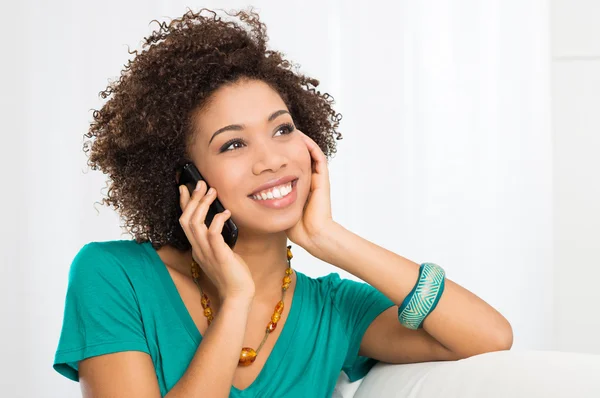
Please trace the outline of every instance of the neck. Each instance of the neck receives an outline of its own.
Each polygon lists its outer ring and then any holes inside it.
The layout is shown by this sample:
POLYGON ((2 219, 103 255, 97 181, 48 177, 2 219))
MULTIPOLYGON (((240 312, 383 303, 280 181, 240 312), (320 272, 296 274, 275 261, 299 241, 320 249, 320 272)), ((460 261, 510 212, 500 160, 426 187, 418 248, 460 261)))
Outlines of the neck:
MULTIPOLYGON (((241 257, 248 267, 254 281, 256 292, 255 298, 263 298, 278 297, 281 293, 281 286, 287 264, 287 237, 284 232, 267 235, 254 235, 250 236, 243 234, 241 230, 233 251, 241 257)), ((180 251, 167 245, 157 251, 166 264, 177 271, 191 278, 190 266, 192 261, 192 250, 180 251)), ((214 297, 218 295, 217 289, 201 268, 200 283, 208 295, 214 297)))
POLYGON ((250 236, 244 235, 241 231, 233 251, 241 257, 247 265, 252 275, 256 289, 256 295, 260 296, 264 294, 272 295, 272 292, 280 293, 282 280, 285 275, 285 270, 287 267, 287 237, 284 232, 267 235, 257 236, 256 235, 250 236))

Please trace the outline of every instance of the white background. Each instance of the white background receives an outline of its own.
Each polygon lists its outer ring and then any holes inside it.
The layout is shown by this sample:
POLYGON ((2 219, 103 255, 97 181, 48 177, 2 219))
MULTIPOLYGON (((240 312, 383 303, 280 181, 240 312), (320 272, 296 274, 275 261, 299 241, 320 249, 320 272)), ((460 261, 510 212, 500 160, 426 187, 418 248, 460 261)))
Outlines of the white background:
MULTIPOLYGON (((321 90, 332 94, 343 117, 338 152, 330 164, 334 218, 346 228, 415 262, 432 261, 444 266, 448 277, 481 297, 507 317, 514 328, 514 350, 542 349, 600 353, 600 321, 596 303, 600 301, 599 211, 600 129, 600 3, 595 1, 539 0, 371 1, 361 6, 343 0, 263 1, 204 1, 201 5, 180 1, 122 1, 82 2, 59 0, 53 2, 5 0, 0 6, 3 23, 0 168, 2 175, 2 240, 0 287, 1 343, 0 382, 3 397, 80 397, 79 386, 56 373, 51 367, 59 335, 69 266, 76 252, 90 240, 130 239, 121 233, 117 213, 97 204, 106 192, 105 175, 88 170, 81 144, 93 111, 104 104, 98 95, 130 59, 127 48, 140 49, 141 40, 158 26, 150 20, 168 21, 183 14, 188 6, 197 11, 202 6, 229 9, 255 5, 267 27, 271 46, 302 65, 301 71, 322 81, 321 90)), ((296 247, 294 266, 313 277, 334 271, 351 278, 350 274, 317 260, 296 247)))

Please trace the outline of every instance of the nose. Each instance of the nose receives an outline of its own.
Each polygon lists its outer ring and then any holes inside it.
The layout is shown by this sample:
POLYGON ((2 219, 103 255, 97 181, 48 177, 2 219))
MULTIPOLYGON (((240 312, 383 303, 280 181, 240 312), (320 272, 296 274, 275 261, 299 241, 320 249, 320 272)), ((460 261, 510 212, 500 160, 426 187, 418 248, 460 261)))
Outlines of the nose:
POLYGON ((254 159, 252 170, 255 175, 259 175, 266 170, 270 170, 272 172, 276 172, 287 165, 288 159, 281 147, 277 147, 277 145, 264 144, 259 146, 254 147, 254 159))

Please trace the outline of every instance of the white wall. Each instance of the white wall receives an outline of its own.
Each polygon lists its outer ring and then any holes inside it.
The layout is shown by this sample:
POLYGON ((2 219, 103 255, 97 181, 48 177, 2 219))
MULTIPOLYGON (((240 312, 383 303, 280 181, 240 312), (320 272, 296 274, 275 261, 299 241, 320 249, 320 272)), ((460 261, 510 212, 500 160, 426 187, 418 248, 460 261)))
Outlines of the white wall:
MULTIPOLYGON (((357 7, 341 0, 295 2, 254 1, 267 25, 271 45, 301 64, 303 71, 322 80, 323 90, 332 93, 343 116, 338 154, 331 163, 333 211, 337 221, 368 239, 417 262, 434 261, 445 267, 449 278, 482 297, 511 320, 515 333, 514 349, 548 349, 552 347, 553 304, 552 229, 552 139, 550 120, 549 10, 545 0, 436 1, 434 5, 410 1, 371 1, 368 7, 357 7)), ((106 192, 103 176, 87 170, 81 144, 91 118, 91 109, 102 106, 98 94, 129 59, 126 44, 135 49, 155 25, 148 26, 149 20, 180 16, 190 4, 182 1, 132 1, 80 2, 65 1, 3 4, 15 42, 8 44, 13 63, 3 63, 2 75, 11 91, 2 101, 8 122, 2 122, 3 222, 3 247, 1 312, 6 315, 2 330, 2 378, 8 382, 8 397, 79 397, 79 387, 52 371, 52 361, 60 329, 68 268, 77 250, 87 241, 126 238, 120 232, 118 217, 110 210, 93 204, 106 192)), ((316 276, 339 270, 312 259, 296 248, 295 265, 305 273, 316 276)), ((246 3, 230 1, 207 1, 202 5, 236 9, 246 3)))
MULTIPOLYGON (((21 172, 24 165, 23 160, 27 151, 25 138, 27 118, 22 107, 26 100, 26 95, 22 86, 26 79, 26 63, 22 61, 26 52, 20 40, 3 40, 0 58, 0 217, 0 357, 5 359, 0 362, 0 389, 9 393, 16 391, 16 383, 14 379, 14 369, 26 369, 28 361, 28 352, 23 345, 25 340, 20 337, 25 335, 30 314, 26 313, 26 281, 24 277, 25 255, 29 242, 23 221, 27 216, 27 211, 23 204, 26 194, 25 190, 27 175, 21 172)), ((8 7, 0 1, 0 16, 15 15, 22 15, 22 9, 15 4, 8 7)), ((3 18, 6 32, 18 31, 22 29, 17 18, 3 18)))
POLYGON ((600 26, 600 2, 593 0, 552 0, 552 102, 554 149, 555 245, 555 320, 554 327, 557 350, 600 353, 600 309, 600 290, 597 285, 600 280, 600 179, 598 175, 600 170, 600 26))
POLYGON ((376 242, 416 261, 436 261, 445 266, 449 277, 471 290, 501 310, 511 321, 515 330, 515 348, 548 348, 551 344, 552 292, 552 145, 550 132, 548 10, 545 1, 437 1, 435 7, 425 3, 405 1, 385 11, 375 3, 358 11, 348 6, 341 11, 341 92, 346 138, 339 157, 332 162, 335 193, 339 199, 337 213, 344 223, 376 242), (383 211, 376 213, 364 212, 376 200, 383 211), (393 228, 382 228, 388 222, 393 228))

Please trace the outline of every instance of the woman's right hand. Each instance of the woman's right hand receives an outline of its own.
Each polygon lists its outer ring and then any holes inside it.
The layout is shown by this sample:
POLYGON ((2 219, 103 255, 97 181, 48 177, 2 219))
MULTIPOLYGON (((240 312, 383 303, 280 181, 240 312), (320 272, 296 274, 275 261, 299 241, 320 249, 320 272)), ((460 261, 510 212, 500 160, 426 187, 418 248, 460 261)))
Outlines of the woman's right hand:
POLYGON ((217 196, 215 188, 211 188, 212 192, 206 192, 207 186, 204 181, 200 181, 190 197, 189 189, 184 185, 179 185, 180 197, 180 203, 183 213, 179 219, 181 225, 192 247, 192 254, 194 259, 217 288, 220 296, 221 300, 229 299, 252 300, 255 293, 255 287, 253 279, 248 267, 241 257, 235 253, 231 249, 225 242, 221 233, 224 223, 231 215, 229 210, 216 214, 213 219, 209 228, 206 227, 205 220, 210 205, 217 196))

